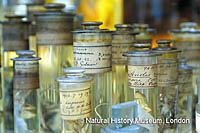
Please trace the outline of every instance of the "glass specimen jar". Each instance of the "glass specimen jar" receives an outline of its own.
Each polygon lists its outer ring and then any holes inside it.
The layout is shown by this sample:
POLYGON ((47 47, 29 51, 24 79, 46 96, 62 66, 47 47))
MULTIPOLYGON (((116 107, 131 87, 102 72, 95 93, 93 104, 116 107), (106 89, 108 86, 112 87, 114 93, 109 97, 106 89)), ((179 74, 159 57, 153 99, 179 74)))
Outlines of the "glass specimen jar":
POLYGON ((115 27, 116 29, 117 30, 112 33, 112 83, 112 104, 118 104, 129 101, 128 100, 128 93, 129 95, 128 88, 127 70, 126 67, 127 57, 125 57, 124 58, 123 53, 128 52, 130 52, 132 48, 132 46, 135 40, 135 36, 137 33, 132 32, 131 29, 132 28, 131 25, 127 24, 116 24, 115 27), (122 81, 121 78, 124 77, 124 78, 122 81))
POLYGON ((138 118, 138 104, 135 102, 131 101, 131 102, 122 103, 118 104, 112 106, 112 124, 106 127, 101 129, 101 133, 149 133, 149 130, 143 127, 138 125, 135 123, 119 123, 118 121, 122 119, 127 120, 125 119, 133 120, 138 118))
POLYGON ((14 75, 13 86, 14 116, 14 132, 17 133, 38 132, 39 132, 39 125, 40 127, 39 118, 39 67, 39 62, 40 58, 32 56, 36 53, 33 51, 24 50, 22 51, 17 51, 16 54, 20 56, 19 57, 10 59, 14 61, 14 75))
POLYGON ((5 126, 6 132, 12 131, 14 130, 13 103, 13 62, 9 59, 16 57, 16 53, 14 53, 18 50, 28 50, 28 37, 27 35, 29 22, 21 20, 26 16, 10 15, 6 15, 8 16, 4 16, 9 20, 1 22, 2 30, 2 40, 1 51, 2 55, 1 60, 1 73, 2 91, 2 95, 0 106, 1 104, 1 110, 5 110, 4 115, 5 126))
POLYGON ((199 133, 200 131, 200 123, 199 125, 200 121, 200 78, 197 78, 197 82, 198 92, 198 102, 196 106, 196 133, 199 133))
POLYGON ((41 99, 41 108, 42 112, 41 121, 41 131, 46 132, 60 132, 61 128, 61 119, 59 113, 59 95, 58 84, 55 80, 57 77, 62 75, 64 67, 65 68, 73 66, 73 54, 72 35, 71 31, 73 28, 73 14, 69 14, 61 11, 66 6, 63 4, 54 3, 56 4, 45 4, 44 6, 48 11, 35 14, 36 16, 36 36, 37 52, 39 57, 41 57, 39 66, 40 70, 40 79, 41 99))
POLYGON ((145 41, 143 40, 148 41, 152 43, 152 39, 154 35, 155 31, 154 29, 150 29, 148 24, 136 23, 134 24, 133 25, 133 30, 134 32, 138 32, 140 33, 136 35, 136 42, 145 41))
POLYGON ((197 26, 197 23, 193 22, 186 22, 180 24, 181 29, 175 29, 170 31, 173 39, 174 41, 174 46, 181 50, 182 52, 180 55, 180 57, 188 58, 188 65, 192 66, 196 68, 193 72, 193 78, 194 94, 197 95, 197 89, 196 82, 196 78, 200 76, 200 53, 199 55, 200 49, 200 30, 194 28, 198 27, 197 26))
POLYGON ((180 119, 178 118, 184 119, 188 119, 189 121, 189 123, 183 124, 178 124, 178 132, 192 132, 193 114, 193 88, 192 81, 193 67, 187 65, 188 58, 180 58, 179 60, 178 83, 178 111, 177 118, 180 119))
POLYGON ((91 116, 91 85, 92 77, 90 76, 85 76, 84 74, 85 70, 81 68, 73 67, 74 68, 63 69, 67 76, 63 77, 57 78, 58 83, 59 82, 60 102, 60 110, 62 121, 62 132, 64 133, 68 132, 87 133, 89 132, 89 123, 86 123, 86 118, 90 118, 91 116))
MULTIPOLYGON (((158 47, 154 48, 153 49, 154 52, 162 54, 162 55, 158 57, 158 82, 158 108, 157 110, 158 118, 163 119, 163 121, 166 121, 166 119, 175 119, 177 116, 178 106, 177 108, 178 102, 178 53, 182 52, 181 51, 174 47, 169 46, 172 42, 172 40, 157 40, 158 47)), ((163 123, 165 124, 160 125, 159 129, 161 133, 162 132, 174 130, 176 130, 177 125, 175 124, 163 123)))
POLYGON ((128 65, 127 63, 128 70, 128 78, 129 96, 129 101, 134 101, 134 100, 145 110, 155 118, 156 118, 157 114, 157 57, 161 55, 162 54, 157 53, 153 53, 149 48, 149 50, 145 50, 129 52, 130 53, 124 53, 124 56, 128 57, 128 65))
MULTIPOLYGON (((101 22, 84 22, 82 23, 83 27, 83 30, 81 30, 73 31, 74 35, 73 34, 74 43, 73 41, 74 49, 74 58, 75 66, 78 67, 84 68, 86 72, 84 72, 88 75, 92 76, 94 79, 94 83, 92 86, 91 96, 92 98, 92 117, 98 119, 106 119, 110 117, 110 112, 111 112, 110 108, 112 97, 111 95, 112 91, 112 62, 111 64, 112 58, 112 51, 111 47, 112 36, 111 31, 110 31, 106 29, 99 29, 99 26, 103 23, 101 22)), ((106 124, 102 123, 100 124, 93 124, 92 127, 92 132, 99 133, 101 128, 106 126, 106 124)))

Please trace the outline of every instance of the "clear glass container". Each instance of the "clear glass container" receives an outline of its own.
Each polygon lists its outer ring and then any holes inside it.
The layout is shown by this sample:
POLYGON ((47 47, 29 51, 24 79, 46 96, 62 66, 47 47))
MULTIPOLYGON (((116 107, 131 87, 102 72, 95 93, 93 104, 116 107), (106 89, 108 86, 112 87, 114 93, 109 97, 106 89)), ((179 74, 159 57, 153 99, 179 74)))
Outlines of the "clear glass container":
POLYGON ((67 76, 63 77, 57 78, 58 83, 59 82, 60 102, 60 110, 62 121, 62 131, 63 133, 67 132, 71 132, 76 133, 74 132, 83 133, 88 133, 89 131, 89 123, 86 123, 86 118, 90 118, 91 116, 91 85, 92 77, 90 76, 85 76, 84 74, 85 70, 81 68, 73 67, 74 68, 63 69, 67 76))
POLYGON ((14 69, 13 90, 13 98, 14 106, 14 132, 17 133, 38 132, 39 132, 40 123, 39 122, 39 70, 39 62, 40 58, 32 56, 36 53, 33 51, 23 50, 25 51, 17 51, 16 54, 20 56, 12 59, 10 59, 14 61, 14 69))
MULTIPOLYGON (((82 22, 83 27, 84 25, 83 30, 78 30, 73 32, 74 34, 73 39, 74 37, 74 58, 75 66, 80 67, 85 69, 87 75, 91 75, 94 79, 94 83, 92 87, 91 95, 92 99, 92 117, 98 119, 106 119, 110 117, 110 106, 112 102, 112 95, 111 97, 112 89, 112 63, 111 65, 112 60, 111 56, 112 54, 111 43, 112 39, 112 35, 110 31, 106 29, 99 29, 99 25, 103 24, 101 23, 103 22, 82 22)), ((101 123, 103 124, 93 124, 92 127, 92 132, 99 133, 101 128, 106 126, 106 124, 101 123)))
POLYGON ((179 29, 171 30, 171 34, 174 41, 174 46, 181 50, 182 52, 180 55, 180 57, 188 58, 188 65, 192 66, 196 68, 193 72, 193 78, 194 94, 197 95, 197 89, 196 82, 196 78, 200 76, 200 53, 199 55, 200 49, 200 30, 196 29, 197 25, 197 23, 193 22, 186 22, 180 24, 181 29, 179 29))
POLYGON ((136 42, 144 41, 148 41, 152 43, 152 39, 154 35, 155 31, 154 29, 149 28, 149 25, 148 24, 136 23, 134 24, 133 25, 133 31, 135 32, 139 32, 138 36, 137 34, 136 37, 136 42))
MULTIPOLYGON (((162 54, 157 53, 153 53, 150 49, 144 50, 140 50, 127 53, 124 53, 124 56, 128 57, 128 61, 127 65, 128 69, 128 77, 129 97, 129 101, 131 101, 135 100, 144 110, 150 114, 155 118, 157 118, 157 102, 158 104, 157 97, 157 57, 161 55, 162 54)), ((145 45, 139 44, 138 45, 143 47, 145 45)))
MULTIPOLYGON (((158 47, 154 48, 153 49, 154 52, 162 54, 162 56, 159 56, 158 59, 158 106, 157 110, 158 118, 163 119, 163 121, 166 121, 166 119, 171 120, 169 119, 174 119, 177 117, 178 109, 178 61, 178 55, 181 51, 174 47, 169 46, 173 42, 170 40, 157 40, 158 47)), ((160 125, 159 129, 161 133, 162 132, 166 132, 174 130, 175 131, 177 126, 178 125, 169 123, 171 124, 165 122, 164 124, 160 125)))
POLYGON ((117 30, 112 33, 112 83, 112 104, 118 104, 129 101, 128 100, 128 93, 129 95, 128 89, 128 85, 127 70, 126 65, 127 59, 128 58, 123 56, 123 53, 132 51, 132 46, 135 40, 135 37, 136 33, 132 32, 131 29, 131 25, 127 24, 116 24, 115 27, 116 29, 117 30), (122 81, 121 78, 124 77, 124 78, 122 81))
POLYGON ((178 84, 179 85, 178 90, 178 111, 177 118, 180 119, 178 118, 184 119, 188 119, 189 121, 189 123, 185 124, 178 124, 178 132, 190 132, 192 133, 193 114, 193 110, 192 112, 193 106, 193 94, 192 77, 193 72, 192 74, 194 68, 190 66, 187 65, 188 58, 180 58, 179 61, 178 84))
POLYGON ((138 125, 139 124, 134 123, 135 122, 134 120, 138 118, 138 104, 136 102, 130 101, 132 102, 129 102, 118 104, 112 106, 112 120, 111 118, 112 123, 108 126, 104 128, 101 129, 101 133, 149 133, 149 130, 143 127, 138 125), (130 119, 128 120, 133 120, 133 123, 118 123, 120 122, 118 121, 122 119, 125 120, 130 119))
POLYGON ((69 14, 62 11, 65 6, 64 4, 60 4, 47 4, 43 6, 48 10, 46 12, 36 13, 36 36, 37 52, 39 57, 41 57, 40 64, 40 86, 41 94, 40 92, 41 100, 41 131, 46 132, 61 132, 61 120, 59 112, 59 93, 58 84, 55 79, 59 76, 61 76, 64 68, 73 67, 73 47, 72 43, 73 39, 71 31, 73 28, 73 14, 69 14))
POLYGON ((8 16, 4 16, 9 20, 1 22, 2 29, 1 30, 2 37, 1 44, 2 42, 1 48, 2 46, 1 53, 2 53, 1 60, 1 72, 2 92, 2 97, 0 102, 1 108, 2 111, 6 111, 4 113, 4 119, 6 132, 12 131, 14 130, 13 103, 13 62, 9 59, 16 57, 16 55, 15 51, 20 50, 28 50, 28 38, 27 34, 28 30, 28 26, 29 22, 25 21, 22 21, 22 18, 24 18, 24 16, 12 15, 6 15, 8 16))
POLYGON ((200 121, 200 78, 197 78, 197 82, 198 92, 198 102, 196 106, 196 119, 195 117, 196 121, 196 133, 199 133, 200 131, 200 123, 199 125, 200 121))

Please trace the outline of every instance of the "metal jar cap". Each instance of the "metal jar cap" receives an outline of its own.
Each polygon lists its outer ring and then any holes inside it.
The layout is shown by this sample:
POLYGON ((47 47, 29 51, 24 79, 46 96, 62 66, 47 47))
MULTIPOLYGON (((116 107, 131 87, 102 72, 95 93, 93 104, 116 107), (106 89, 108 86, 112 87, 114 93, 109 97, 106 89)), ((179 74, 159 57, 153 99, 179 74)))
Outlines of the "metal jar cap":
POLYGON ((35 53, 35 51, 31 50, 18 50, 20 51, 16 51, 17 56, 18 55, 23 55, 21 56, 26 55, 34 55, 35 53))
POLYGON ((150 26, 148 24, 138 23, 134 23, 133 26, 133 28, 148 28, 150 26))
POLYGON ((82 23, 81 24, 81 25, 86 26, 99 26, 103 24, 103 22, 84 22, 82 23))
POLYGON ((182 28, 188 27, 189 29, 189 27, 194 28, 198 26, 199 25, 195 22, 183 22, 185 23, 181 23, 180 26, 182 28))
POLYGON ((151 41, 145 40, 140 40, 142 41, 136 42, 133 46, 133 47, 138 48, 147 48, 151 49, 152 45, 151 41))
POLYGON ((45 4, 44 6, 48 11, 52 11, 63 10, 61 9, 65 8, 65 4, 57 3, 52 3, 48 4, 45 4))
POLYGON ((60 77, 56 78, 57 81, 61 83, 79 83, 92 81, 93 78, 90 76, 85 76, 84 74, 85 70, 82 68, 76 67, 73 67, 69 68, 65 68, 64 71, 67 76, 65 77, 60 77))
POLYGON ((35 53, 35 51, 29 50, 20 50, 16 51, 16 54, 20 56, 16 58, 12 58, 11 60, 16 61, 30 61, 39 60, 42 58, 38 57, 33 57, 32 55, 36 54, 35 53))
POLYGON ((158 52, 165 53, 163 52, 174 53, 178 53, 182 51, 177 49, 178 48, 172 47, 169 45, 174 41, 170 40, 157 40, 156 42, 158 45, 158 47, 151 49, 155 51, 153 52, 158 52))
POLYGON ((115 24, 115 28, 124 28, 131 29, 133 27, 129 24, 115 24))
POLYGON ((135 51, 127 53, 123 53, 123 56, 132 57, 150 57, 157 56, 161 56, 161 53, 156 53, 150 50, 148 51, 135 51))
POLYGON ((85 72, 85 70, 81 68, 77 67, 72 67, 70 68, 64 68, 64 72, 67 74, 81 74, 85 72))

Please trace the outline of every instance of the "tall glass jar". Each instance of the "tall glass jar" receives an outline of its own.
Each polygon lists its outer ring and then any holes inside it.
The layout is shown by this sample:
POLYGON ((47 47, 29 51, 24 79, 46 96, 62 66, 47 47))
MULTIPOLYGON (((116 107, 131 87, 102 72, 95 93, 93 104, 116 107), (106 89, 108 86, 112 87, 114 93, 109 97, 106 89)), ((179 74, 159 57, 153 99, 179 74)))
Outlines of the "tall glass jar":
POLYGON ((144 109, 155 118, 157 117, 157 57, 161 55, 162 54, 156 53, 154 53, 150 50, 142 50, 140 51, 135 51, 127 53, 124 53, 124 56, 128 57, 128 65, 127 63, 128 69, 128 77, 129 97, 129 101, 133 101, 134 100, 144 109))
POLYGON ((17 133, 38 132, 39 132, 39 125, 40 127, 39 118, 39 67, 39 62, 40 58, 32 56, 36 53, 33 51, 23 50, 25 51, 17 51, 16 54, 20 56, 12 59, 10 59, 14 61, 14 77, 13 86, 14 116, 14 132, 17 133))
MULTIPOLYGON (((157 112, 159 118, 164 120, 162 121, 166 121, 166 119, 170 120, 171 119, 175 119, 177 116, 178 106, 177 108, 178 100, 178 53, 181 52, 181 51, 174 47, 169 46, 173 42, 170 40, 157 40, 158 47, 154 48, 153 50, 154 52, 162 54, 162 56, 158 57, 158 96, 159 96, 157 112)), ((165 122, 164 124, 160 125, 159 130, 161 131, 159 132, 164 132, 175 131, 177 126, 178 125, 169 123, 171 124, 165 122)))
POLYGON ((28 35, 27 37, 28 30, 28 26, 29 22, 24 21, 21 19, 25 17, 24 16, 12 15, 6 15, 8 16, 4 16, 9 20, 1 22, 2 30, 2 43, 1 48, 2 46, 1 53, 2 53, 1 60, 1 69, 2 93, 2 97, 0 105, 1 105, 1 110, 6 111, 4 112, 4 116, 5 126, 6 132, 12 131, 14 130, 13 103, 13 62, 9 59, 16 57, 16 53, 14 53, 18 50, 28 50, 28 35))
POLYGON ((138 36, 137 34, 136 37, 136 41, 138 42, 143 41, 145 41, 143 40, 148 41, 152 43, 152 39, 154 35, 155 31, 154 29, 150 29, 148 24, 136 23, 134 24, 133 25, 133 31, 135 32, 139 32, 138 36))
POLYGON ((188 22, 184 23, 181 23, 180 25, 181 29, 179 29, 171 30, 172 37, 175 42, 174 41, 174 46, 183 51, 182 52, 180 55, 180 57, 188 58, 188 65, 192 66, 196 68, 193 72, 193 78, 194 94, 197 95, 197 89, 196 82, 196 78, 200 76, 200 53, 199 55, 200 49, 200 30, 194 28, 198 27, 197 26, 197 23, 193 22, 188 22))
POLYGON ((186 119, 190 120, 189 121, 189 123, 183 124, 178 124, 178 132, 190 132, 192 133, 193 114, 193 109, 192 111, 193 105, 193 90, 192 81, 193 67, 187 65, 188 58, 180 58, 179 60, 178 83, 179 87, 178 88, 178 113, 177 118, 186 119))
POLYGON ((127 24, 116 24, 115 27, 116 29, 117 30, 112 33, 112 83, 112 104, 119 104, 128 101, 128 93, 129 95, 128 88, 127 70, 126 67, 127 57, 124 57, 122 54, 125 52, 130 52, 132 48, 132 46, 135 40, 135 37, 136 33, 131 32, 131 25, 127 24), (121 78, 124 77, 124 78, 122 81, 121 78))
POLYGON ((60 110, 62 121, 62 133, 70 132, 89 133, 89 123, 86 122, 86 118, 90 118, 91 116, 91 85, 92 77, 90 76, 85 76, 84 74, 85 70, 81 68, 73 67, 74 68, 63 69, 67 76, 63 77, 57 78, 58 83, 59 82, 60 102, 60 110))
POLYGON ((36 39, 38 56, 42 58, 40 62, 40 74, 41 104, 41 114, 42 112, 41 121, 41 130, 45 132, 60 132, 61 128, 61 119, 59 113, 59 95, 58 84, 55 80, 57 77, 62 75, 63 69, 69 67, 73 66, 73 56, 72 35, 71 31, 73 28, 73 14, 67 14, 61 10, 66 6, 63 4, 47 4, 43 6, 48 10, 45 12, 36 14, 36 39))
MULTIPOLYGON (((84 25, 83 30, 80 30, 74 31, 74 37, 73 35, 74 41, 73 43, 74 47, 74 56, 75 66, 80 67, 85 69, 87 75, 91 75, 94 79, 94 83, 92 87, 91 95, 92 99, 92 117, 98 119, 106 119, 110 117, 110 112, 111 112, 110 108, 112 97, 111 95, 112 91, 112 67, 111 60, 112 51, 111 47, 112 35, 110 31, 105 29, 99 29, 99 26, 103 23, 101 22, 82 22, 83 27, 84 25)), ((103 123, 99 124, 93 124, 92 127, 92 132, 99 133, 101 128, 105 126, 107 126, 103 123)))

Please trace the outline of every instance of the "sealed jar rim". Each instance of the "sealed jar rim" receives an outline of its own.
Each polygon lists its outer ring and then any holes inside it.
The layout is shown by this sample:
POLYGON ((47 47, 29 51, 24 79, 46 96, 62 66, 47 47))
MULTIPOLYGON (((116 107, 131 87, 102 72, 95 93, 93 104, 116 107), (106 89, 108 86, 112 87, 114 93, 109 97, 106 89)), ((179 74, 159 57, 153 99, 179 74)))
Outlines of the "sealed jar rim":
POLYGON ((185 30, 173 29, 175 30, 171 30, 168 32, 177 33, 200 33, 200 30, 185 30))
POLYGON ((70 68, 64 68, 64 72, 67 74, 73 74, 84 73, 85 71, 85 69, 78 67, 72 67, 70 68))
POLYGON ((34 61, 42 59, 39 57, 18 57, 16 58, 11 58, 11 60, 16 61, 34 61))
POLYGON ((60 77, 56 78, 56 81, 60 83, 80 83, 89 82, 93 80, 94 79, 90 76, 83 75, 85 76, 74 78, 76 77, 60 77))
POLYGON ((88 26, 99 26, 103 24, 103 22, 82 22, 81 25, 88 26))
POLYGON ((71 32, 73 33, 110 33, 114 32, 107 29, 99 29, 97 30, 77 30, 71 32))
POLYGON ((151 50, 147 50, 149 51, 136 51, 125 53, 123 53, 123 56, 132 57, 147 57, 156 56, 160 56, 163 54, 154 52, 151 50))
POLYGON ((174 47, 164 48, 157 47, 152 49, 154 52, 163 53, 179 53, 182 51, 174 47))

